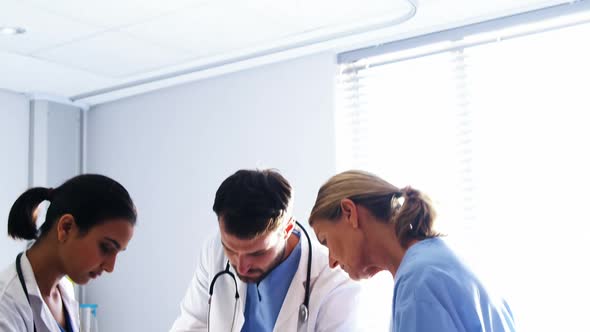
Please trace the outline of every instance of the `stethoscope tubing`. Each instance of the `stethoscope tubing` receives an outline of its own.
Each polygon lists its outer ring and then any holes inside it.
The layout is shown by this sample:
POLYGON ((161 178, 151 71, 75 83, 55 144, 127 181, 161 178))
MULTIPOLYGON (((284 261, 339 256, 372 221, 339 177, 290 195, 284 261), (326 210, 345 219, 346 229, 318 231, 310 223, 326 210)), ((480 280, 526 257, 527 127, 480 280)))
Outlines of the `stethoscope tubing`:
MULTIPOLYGON (((312 248, 310 236, 301 223, 294 221, 303 232, 308 243, 308 256, 305 287, 304 302, 300 305, 299 314, 299 318, 300 322, 306 322, 309 316, 309 306, 311 290, 311 286, 310 282, 311 278, 312 256, 312 248)), ((233 279, 235 287, 235 295, 234 318, 235 321, 235 312, 237 308, 237 302, 239 298, 238 286, 237 285, 237 280, 234 273, 230 271, 230 264, 228 259, 225 269, 215 274, 212 280, 209 288, 208 313, 208 319, 207 326, 209 331, 211 303, 214 290, 214 286, 218 278, 226 274, 233 279)), ((234 320, 232 322, 232 330, 233 328, 234 320)))

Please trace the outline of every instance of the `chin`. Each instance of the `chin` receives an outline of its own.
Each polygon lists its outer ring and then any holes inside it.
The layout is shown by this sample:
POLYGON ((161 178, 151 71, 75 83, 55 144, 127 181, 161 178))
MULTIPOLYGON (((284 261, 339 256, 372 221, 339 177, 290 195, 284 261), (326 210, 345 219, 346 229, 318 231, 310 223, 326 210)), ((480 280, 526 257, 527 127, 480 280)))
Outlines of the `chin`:
POLYGON ((351 279, 356 280, 354 281, 359 281, 367 279, 371 278, 369 277, 371 276, 364 274, 358 274, 353 277, 351 275, 351 279))
POLYGON ((361 276, 360 278, 359 274, 351 272, 348 271, 343 269, 347 274, 349 278, 355 281, 357 281, 361 280, 361 276))
POLYGON ((240 280, 246 283, 257 283, 263 279, 264 275, 260 274, 262 275, 251 276, 247 276, 239 275, 239 274, 237 275, 240 280))
POLYGON ((93 278, 89 275, 75 276, 68 275, 69 279, 73 282, 78 285, 85 285, 89 283, 93 278))
POLYGON ((381 269, 377 267, 369 267, 371 268, 367 268, 364 272, 363 270, 363 279, 369 279, 371 278, 378 273, 381 272, 381 269))
POLYGON ((347 271, 347 272, 349 276, 352 280, 359 281, 369 279, 379 272, 381 270, 375 267, 371 267, 373 268, 368 268, 360 272, 358 272, 352 273, 347 271))
POLYGON ((84 285, 88 283, 90 279, 91 278, 80 278, 78 277, 76 278, 69 276, 69 280, 78 285, 84 285))

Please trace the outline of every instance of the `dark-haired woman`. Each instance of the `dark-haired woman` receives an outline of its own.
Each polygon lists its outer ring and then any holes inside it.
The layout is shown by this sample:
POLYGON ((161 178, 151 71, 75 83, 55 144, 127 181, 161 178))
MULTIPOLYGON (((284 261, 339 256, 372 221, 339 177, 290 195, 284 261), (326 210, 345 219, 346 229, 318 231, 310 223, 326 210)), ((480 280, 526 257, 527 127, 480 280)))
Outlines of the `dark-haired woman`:
POLYGON ((78 305, 74 298, 73 285, 66 277, 77 284, 82 285, 106 272, 114 271, 117 254, 126 248, 132 236, 137 215, 135 207, 126 189, 114 180, 102 175, 87 174, 74 177, 55 189, 38 187, 27 190, 13 203, 8 220, 8 234, 15 239, 35 240, 31 248, 17 256, 15 262, 0 274, 0 331, 29 332, 44 332, 79 331, 78 305), (45 221, 38 230, 36 220, 37 208, 42 201, 49 201, 45 221))
POLYGON ((330 178, 320 189, 310 217, 310 222, 320 242, 329 248, 329 263, 331 267, 341 266, 353 280, 369 278, 381 271, 389 271, 395 280, 393 299, 393 332, 495 332, 514 331, 513 316, 507 304, 501 299, 492 295, 474 274, 452 251, 433 228, 435 213, 428 198, 417 190, 408 187, 401 189, 374 175, 363 171, 347 171, 330 178))

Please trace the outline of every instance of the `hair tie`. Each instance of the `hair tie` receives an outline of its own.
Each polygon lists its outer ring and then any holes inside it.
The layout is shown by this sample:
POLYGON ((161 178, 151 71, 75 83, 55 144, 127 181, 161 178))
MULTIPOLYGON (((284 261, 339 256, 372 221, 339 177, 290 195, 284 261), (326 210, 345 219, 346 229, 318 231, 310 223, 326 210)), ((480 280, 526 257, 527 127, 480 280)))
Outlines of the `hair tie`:
POLYGON ((392 208, 396 211, 402 207, 405 201, 405 199, 403 196, 403 192, 401 191, 397 191, 399 192, 395 192, 392 196, 390 204, 392 208))

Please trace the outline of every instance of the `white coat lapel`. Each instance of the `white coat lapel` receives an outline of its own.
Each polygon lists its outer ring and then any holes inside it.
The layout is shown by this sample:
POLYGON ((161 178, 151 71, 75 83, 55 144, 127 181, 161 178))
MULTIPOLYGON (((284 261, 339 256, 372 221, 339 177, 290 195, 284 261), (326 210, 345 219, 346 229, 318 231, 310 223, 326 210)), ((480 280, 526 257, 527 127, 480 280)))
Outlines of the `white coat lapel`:
MULTIPOLYGON (((304 302, 305 294, 305 289, 304 285, 306 280, 307 274, 308 255, 309 251, 307 240, 305 236, 302 233, 300 237, 301 255, 297 270, 290 285, 275 324, 273 331, 296 331, 299 324, 298 314, 300 305, 304 302)), ((312 268, 311 274, 312 280, 315 278, 314 272, 312 268)))
MULTIPOLYGON (((239 331, 240 329, 235 330, 240 317, 243 317, 243 313, 239 313, 240 300, 235 299, 236 286, 233 279, 229 274, 221 274, 216 280, 214 286, 210 306, 210 311, 208 321, 210 331, 232 331, 232 323, 234 326, 233 331, 239 331)), ((222 263, 216 264, 215 269, 216 273, 225 270, 226 260, 222 263)), ((238 278, 238 288, 240 288, 240 282, 238 278)), ((240 292, 240 298, 243 296, 240 292)))
POLYGON ((244 311, 245 311, 245 307, 247 292, 247 284, 241 281, 237 276, 236 271, 232 268, 233 272, 236 277, 238 287, 239 297, 238 306, 236 309, 236 320, 233 331, 237 332, 241 331, 242 328, 245 322, 244 311))
POLYGON ((79 306, 78 302, 74 298, 74 292, 73 285, 71 282, 64 278, 59 283, 60 292, 62 296, 62 300, 70 318, 72 325, 72 330, 75 332, 79 331, 79 306))
POLYGON ((33 313, 33 317, 37 331, 40 332, 42 331, 59 332, 59 328, 57 323, 53 316, 52 316, 48 307, 43 300, 30 263, 25 253, 21 258, 21 267, 26 286, 27 286, 28 294, 30 302, 30 306, 33 313))

